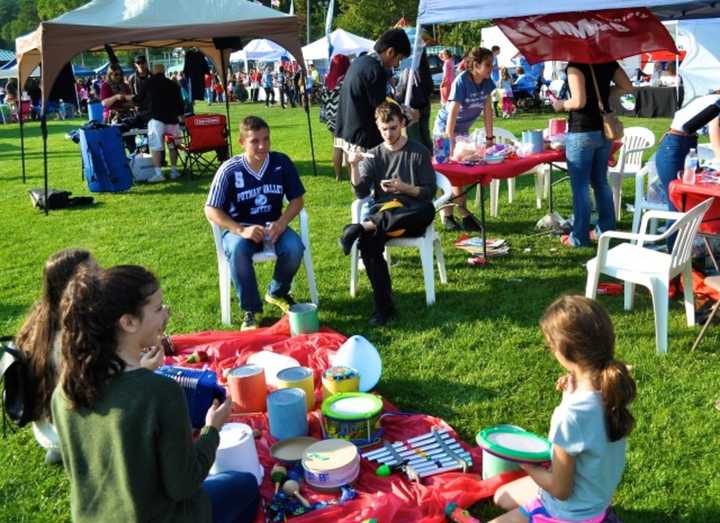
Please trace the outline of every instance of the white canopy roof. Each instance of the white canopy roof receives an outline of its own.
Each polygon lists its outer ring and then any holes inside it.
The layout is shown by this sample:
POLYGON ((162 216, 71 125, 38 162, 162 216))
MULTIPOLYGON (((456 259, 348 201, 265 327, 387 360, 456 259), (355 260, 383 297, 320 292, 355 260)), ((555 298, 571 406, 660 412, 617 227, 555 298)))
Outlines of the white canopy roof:
POLYGON ((61 24, 91 26, 111 26, 115 28, 131 29, 153 27, 167 27, 249 21, 260 19, 288 17, 286 13, 268 8, 258 3, 239 0, 94 0, 89 3, 49 21, 54 24, 61 24))
POLYGON ((541 2, 534 0, 516 0, 512 2, 503 2, 495 0, 419 0, 418 23, 425 25, 432 24, 526 16, 567 12, 588 11, 617 8, 648 7, 660 18, 666 20, 716 17, 720 15, 720 4, 712 0, 689 2, 685 0, 548 0, 541 2))
MULTIPOLYGON (((330 35, 331 40, 333 47, 333 55, 338 54, 349 55, 359 55, 360 53, 372 50, 375 42, 341 29, 336 29, 330 35)), ((328 60, 328 46, 327 37, 325 36, 303 47, 302 50, 304 59, 308 61, 319 60, 328 60)))
POLYGON ((281 46, 270 40, 264 39, 254 39, 249 42, 242 50, 233 52, 230 56, 230 62, 238 62, 247 60, 262 61, 266 61, 270 62, 279 60, 283 57, 288 57, 294 59, 291 53, 281 46))
POLYGON ((296 17, 247 0, 94 0, 87 4, 47 22, 42 22, 34 32, 16 39, 16 44, 19 66, 19 78, 22 83, 31 70, 41 63, 42 72, 41 81, 44 100, 62 67, 75 55, 85 50, 101 50, 106 43, 117 49, 134 49, 144 47, 197 47, 213 60, 218 67, 227 57, 229 46, 240 47, 241 43, 260 36, 271 39, 300 56, 301 52, 298 39, 298 21, 296 17))

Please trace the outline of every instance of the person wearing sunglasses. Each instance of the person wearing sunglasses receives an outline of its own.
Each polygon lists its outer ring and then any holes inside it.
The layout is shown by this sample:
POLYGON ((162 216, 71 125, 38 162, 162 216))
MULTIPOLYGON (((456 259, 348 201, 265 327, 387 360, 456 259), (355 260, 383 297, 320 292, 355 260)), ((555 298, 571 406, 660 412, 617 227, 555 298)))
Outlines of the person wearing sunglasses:
POLYGON ((100 97, 103 108, 103 117, 105 123, 116 123, 124 118, 132 115, 133 109, 133 104, 127 97, 131 94, 130 88, 124 80, 124 75, 121 67, 117 64, 111 64, 108 69, 105 81, 101 84, 100 91, 100 97))

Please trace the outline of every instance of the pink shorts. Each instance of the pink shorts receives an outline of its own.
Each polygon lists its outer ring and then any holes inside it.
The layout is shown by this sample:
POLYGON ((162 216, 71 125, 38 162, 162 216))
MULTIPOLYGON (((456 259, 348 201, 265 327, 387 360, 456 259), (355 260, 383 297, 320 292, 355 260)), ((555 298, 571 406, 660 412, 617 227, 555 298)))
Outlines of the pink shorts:
POLYGON ((572 522, 565 520, 552 517, 547 511, 538 497, 536 499, 527 504, 519 509, 522 514, 528 517, 528 523, 601 523, 605 520, 606 510, 601 515, 588 519, 580 521, 572 522))

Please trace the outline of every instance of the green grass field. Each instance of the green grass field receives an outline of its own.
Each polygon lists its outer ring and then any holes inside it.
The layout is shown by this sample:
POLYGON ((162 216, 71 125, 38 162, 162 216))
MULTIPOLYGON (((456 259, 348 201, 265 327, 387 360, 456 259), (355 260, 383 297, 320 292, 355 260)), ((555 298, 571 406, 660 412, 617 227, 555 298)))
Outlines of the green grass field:
MULTIPOLYGON (((357 299, 349 297, 349 263, 335 243, 343 225, 349 221, 352 193, 347 180, 337 183, 331 171, 331 135, 318 121, 316 107, 311 114, 318 172, 313 174, 305 114, 299 110, 232 105, 233 136, 240 118, 252 113, 265 117, 272 127, 273 149, 285 152, 296 161, 306 188, 313 254, 321 302, 321 322, 348 335, 363 334, 381 350, 385 369, 378 391, 401 408, 443 417, 470 443, 480 428, 508 422, 546 434, 553 409, 560 400, 553 385, 561 370, 545 348, 537 323, 544 308, 561 293, 583 293, 586 274, 583 263, 595 253, 590 249, 563 249, 556 238, 534 235, 534 224, 547 210, 536 210, 532 176, 518 178, 516 200, 508 206, 506 184, 502 187, 499 218, 488 219, 489 236, 509 239, 512 253, 482 268, 468 266, 467 255, 451 246, 455 235, 443 234, 449 284, 437 287, 437 304, 426 308, 418 252, 393 253, 392 275, 400 318, 393 326, 373 331, 366 322, 371 308, 370 287, 363 274, 357 299)), ((124 263, 144 264, 160 276, 171 311, 170 334, 221 328, 216 263, 210 230, 202 211, 211 178, 209 174, 156 185, 138 185, 126 194, 95 194, 97 204, 90 208, 58 211, 47 216, 32 208, 27 190, 42 185, 42 145, 37 122, 26 126, 27 184, 21 182, 19 133, 16 124, 0 127, 0 334, 13 334, 40 290, 42 263, 54 251, 71 246, 91 249, 102 266, 124 263)), ((629 441, 626 471, 614 503, 624 522, 720 522, 720 460, 714 450, 719 442, 720 415, 712 405, 720 396, 720 359, 717 351, 720 329, 712 329, 696 353, 688 353, 698 328, 687 328, 681 304, 671 302, 669 352, 664 358, 655 354, 652 308, 646 291, 640 289, 634 312, 623 312, 621 297, 600 297, 616 325, 618 357, 633 365, 639 393, 633 409, 638 424, 629 441)), ((43 465, 44 452, 37 446, 29 429, 8 433, 0 442, 0 521, 69 521, 68 483, 61 468, 43 465)), ((71 190, 75 196, 88 194, 80 173, 79 147, 64 138, 66 132, 82 124, 78 121, 49 122, 49 174, 51 187, 71 190)), ((526 115, 497 123, 513 132, 545 126, 548 115, 526 115)), ((555 187, 556 209, 566 217, 570 212, 569 184, 555 187)), ((667 120, 626 119, 625 124, 649 126, 659 135, 669 125, 667 120)), ((299 299, 309 299, 302 269, 294 292, 299 299)), ((258 266, 258 278, 264 286, 270 277, 270 263, 258 266)), ((475 509, 484 519, 498 512, 482 504, 475 509)), ((633 196, 633 180, 625 180, 626 201, 633 196)), ((625 212, 619 228, 629 230, 631 216, 625 212)), ((233 301, 235 328, 239 328, 239 312, 233 301)))

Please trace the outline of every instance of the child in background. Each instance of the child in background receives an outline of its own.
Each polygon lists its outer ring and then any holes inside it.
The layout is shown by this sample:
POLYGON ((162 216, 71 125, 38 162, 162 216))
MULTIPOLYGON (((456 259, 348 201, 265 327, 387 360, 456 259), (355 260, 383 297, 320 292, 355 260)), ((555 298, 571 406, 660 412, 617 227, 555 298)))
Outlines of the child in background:
POLYGON ((500 83, 499 88, 502 94, 502 114, 503 118, 510 118, 514 111, 512 84, 512 80, 506 67, 501 67, 500 72, 500 83))
POLYGON ((540 326, 550 350, 567 373, 558 380, 556 387, 563 392, 562 401, 553 413, 549 437, 553 444, 552 465, 549 470, 537 465, 520 465, 529 476, 504 485, 495 494, 495 503, 508 512, 491 523, 600 523, 604 520, 625 467, 626 439, 634 427, 634 419, 627 406, 636 396, 636 386, 625 364, 614 358, 614 330, 608 314, 597 302, 581 296, 563 296, 549 306, 540 322, 540 326))
POLYGON ((65 249, 50 256, 46 262, 43 271, 43 289, 41 297, 33 306, 15 339, 15 343, 28 359, 36 385, 37 394, 34 407, 32 429, 37 441, 46 451, 45 461, 49 464, 61 462, 59 437, 50 417, 50 399, 59 377, 61 352, 60 335, 61 322, 60 303, 64 290, 78 269, 82 267, 90 269, 97 267, 95 261, 88 251, 77 249, 65 249))

